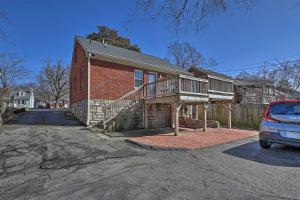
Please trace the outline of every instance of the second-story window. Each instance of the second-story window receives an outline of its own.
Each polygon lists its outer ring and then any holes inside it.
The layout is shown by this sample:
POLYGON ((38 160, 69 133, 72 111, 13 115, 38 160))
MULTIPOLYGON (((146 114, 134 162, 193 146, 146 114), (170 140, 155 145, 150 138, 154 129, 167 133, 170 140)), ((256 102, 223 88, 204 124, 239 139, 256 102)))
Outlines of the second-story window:
POLYGON ((137 87, 141 86, 143 83, 143 71, 141 70, 135 69, 134 72, 134 86, 137 87))

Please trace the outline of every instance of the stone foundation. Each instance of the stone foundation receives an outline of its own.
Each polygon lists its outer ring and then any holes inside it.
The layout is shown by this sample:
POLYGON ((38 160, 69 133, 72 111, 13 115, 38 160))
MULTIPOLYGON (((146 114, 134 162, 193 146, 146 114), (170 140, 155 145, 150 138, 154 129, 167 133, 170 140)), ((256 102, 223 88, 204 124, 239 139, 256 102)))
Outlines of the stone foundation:
POLYGON ((70 109, 71 111, 78 120, 85 124, 87 124, 87 111, 88 105, 87 100, 82 100, 82 101, 74 103, 72 105, 70 109))
MULTIPOLYGON (((142 100, 134 106, 128 110, 120 114, 112 123, 108 131, 132 130, 144 128, 144 107, 143 100, 142 100)), ((148 122, 149 128, 154 128, 171 127, 171 104, 152 104, 149 108, 148 115, 148 122)), ((104 115, 103 108, 114 101, 111 100, 95 99, 90 101, 90 126, 98 126, 103 119, 104 115)), ((71 108, 72 113, 82 122, 87 125, 87 100, 84 100, 73 104, 71 108)))
MULTIPOLYGON (((113 122, 111 125, 110 130, 111 131, 127 130, 138 129, 143 128, 144 123, 143 116, 143 109, 144 109, 142 100, 140 102, 125 112, 120 114, 113 122)), ((107 105, 113 102, 112 100, 108 100, 94 99, 96 100, 91 100, 90 115, 90 125, 94 126, 98 126, 99 122, 103 121, 104 113, 103 108, 107 105)))
POLYGON ((103 120, 104 115, 103 108, 107 105, 113 102, 112 100, 94 99, 95 100, 90 100, 90 125, 93 126, 97 126, 97 124, 103 120))

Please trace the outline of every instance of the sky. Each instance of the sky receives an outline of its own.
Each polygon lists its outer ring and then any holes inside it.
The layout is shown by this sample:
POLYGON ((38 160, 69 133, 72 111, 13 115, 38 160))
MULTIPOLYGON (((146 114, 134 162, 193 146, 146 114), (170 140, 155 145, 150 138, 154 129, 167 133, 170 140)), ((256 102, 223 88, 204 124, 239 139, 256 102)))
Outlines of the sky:
POLYGON ((75 35, 84 36, 96 30, 96 25, 105 25, 117 29, 121 35, 128 37, 141 48, 142 52, 163 58, 167 57, 167 47, 169 43, 175 40, 182 42, 188 42, 206 57, 215 59, 219 65, 214 70, 233 76, 243 69, 250 72, 257 70, 257 66, 265 62, 273 62, 277 59, 282 60, 300 58, 300 7, 299 0, 258 0, 250 10, 233 10, 220 15, 210 20, 206 29, 199 32, 188 31, 176 34, 164 18, 151 19, 142 15, 138 15, 131 21, 135 4, 135 0, 81 0, 0 0, 0 10, 6 15, 7 19, 3 27, 7 36, 0 40, 0 50, 14 53, 25 60, 23 65, 31 71, 29 81, 33 80, 40 69, 44 59, 50 58, 54 61, 58 59, 63 59, 65 63, 70 63, 75 35))

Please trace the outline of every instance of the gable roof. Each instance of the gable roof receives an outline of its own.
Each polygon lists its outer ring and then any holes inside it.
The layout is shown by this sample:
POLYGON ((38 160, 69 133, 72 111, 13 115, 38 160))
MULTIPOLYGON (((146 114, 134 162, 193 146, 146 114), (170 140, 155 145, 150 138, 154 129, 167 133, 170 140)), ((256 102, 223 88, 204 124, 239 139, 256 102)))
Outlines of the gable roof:
POLYGON ((260 87, 259 88, 264 86, 275 87, 271 84, 267 83, 255 82, 256 83, 252 82, 248 82, 243 80, 235 79, 234 81, 235 85, 240 86, 256 87, 260 87))
POLYGON ((27 90, 15 90, 10 92, 10 97, 11 97, 13 96, 15 100, 29 100, 31 97, 32 96, 31 91, 27 90), (23 96, 19 96, 19 92, 23 92, 24 94, 23 96))
POLYGON ((122 61, 126 61, 130 63, 136 63, 136 66, 146 66, 155 71, 162 71, 170 72, 178 74, 182 73, 185 74, 191 74, 181 69, 177 66, 171 64, 167 61, 157 57, 142 53, 111 45, 107 44, 104 44, 101 42, 93 40, 83 37, 75 36, 76 39, 85 50, 87 54, 88 53, 94 54, 103 57, 111 58, 112 59, 122 61))
POLYGON ((231 82, 233 81, 233 78, 224 74, 220 73, 210 70, 197 66, 194 66, 189 69, 190 70, 195 70, 211 76, 221 78, 231 82))

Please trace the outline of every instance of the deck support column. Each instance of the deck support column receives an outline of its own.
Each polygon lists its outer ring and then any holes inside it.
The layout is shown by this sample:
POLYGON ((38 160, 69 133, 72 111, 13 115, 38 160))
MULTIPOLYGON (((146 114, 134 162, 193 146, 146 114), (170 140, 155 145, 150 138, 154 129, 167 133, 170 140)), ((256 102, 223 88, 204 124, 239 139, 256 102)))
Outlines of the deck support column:
POLYGON ((175 104, 173 104, 175 103, 171 104, 171 127, 175 129, 175 104))
POLYGON ((232 109, 231 102, 229 102, 228 105, 228 128, 231 129, 232 127, 232 118, 231 120, 232 116, 232 109))
POLYGON ((227 103, 223 103, 223 105, 226 109, 228 113, 227 114, 228 122, 227 120, 227 125, 230 130, 232 127, 232 106, 231 102, 225 102, 227 103))
POLYGON ((197 103, 196 108, 196 120, 199 120, 199 105, 197 103))
POLYGON ((145 100, 144 105, 144 129, 148 129, 148 110, 151 104, 147 104, 145 100))
POLYGON ((179 102, 178 102, 174 104, 175 118, 175 128, 174 133, 175 131, 175 136, 178 136, 179 134, 179 113, 181 106, 182 108, 183 103, 179 102))
POLYGON ((208 104, 207 103, 203 103, 203 131, 204 133, 207 129, 207 114, 208 104))

